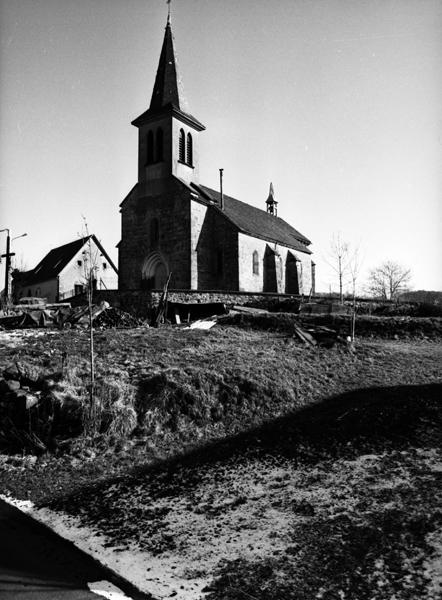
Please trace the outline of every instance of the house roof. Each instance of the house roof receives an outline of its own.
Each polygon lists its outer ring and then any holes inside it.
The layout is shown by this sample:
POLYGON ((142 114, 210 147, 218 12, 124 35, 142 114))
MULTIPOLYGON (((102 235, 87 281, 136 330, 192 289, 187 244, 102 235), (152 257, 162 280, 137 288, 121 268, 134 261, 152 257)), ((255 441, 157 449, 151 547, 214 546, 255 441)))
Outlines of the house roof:
MULTIPOLYGON (((223 194, 224 207, 222 213, 242 232, 254 237, 284 245, 305 253, 312 254, 307 246, 311 244, 310 240, 282 219, 232 197, 223 194)), ((220 192, 214 190, 205 186, 192 183, 191 187, 195 189, 204 199, 214 203, 220 211, 220 192)))
POLYGON ((56 278, 67 265, 81 249, 89 239, 92 239, 106 259, 115 271, 117 271, 115 266, 94 234, 93 234, 53 249, 36 265, 35 269, 19 273, 18 278, 23 285, 31 285, 35 283, 46 281, 56 278))
POLYGON ((198 120, 188 113, 181 80, 179 76, 177 61, 175 56, 173 36, 170 22, 168 21, 165 29, 165 33, 153 90, 151 99, 149 109, 131 123, 137 126, 143 122, 162 113, 172 114, 190 124, 194 126, 198 130, 206 129, 198 120))

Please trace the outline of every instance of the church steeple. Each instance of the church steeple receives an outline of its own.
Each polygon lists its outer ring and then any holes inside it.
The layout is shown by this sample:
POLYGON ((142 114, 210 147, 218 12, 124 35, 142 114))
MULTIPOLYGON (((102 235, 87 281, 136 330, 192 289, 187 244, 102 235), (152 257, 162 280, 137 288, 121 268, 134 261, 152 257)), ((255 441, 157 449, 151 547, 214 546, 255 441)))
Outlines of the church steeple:
POLYGON ((155 81, 149 109, 151 110, 160 109, 170 104, 174 107, 182 110, 185 106, 184 97, 181 82, 178 75, 177 63, 175 56, 172 31, 169 16, 167 23, 155 81))
POLYGON ((176 176, 187 183, 198 182, 198 135, 206 127, 188 112, 178 71, 171 25, 168 15, 159 61, 149 108, 131 123, 139 129, 139 146, 138 177, 139 185, 152 194, 172 176, 176 176))
POLYGON ((163 42, 150 104, 149 109, 134 120, 132 124, 138 127, 147 120, 151 120, 153 116, 162 113, 170 112, 179 119, 193 127, 199 132, 205 129, 204 125, 198 121, 195 117, 188 113, 187 103, 184 98, 183 87, 179 75, 170 20, 168 15, 163 42))

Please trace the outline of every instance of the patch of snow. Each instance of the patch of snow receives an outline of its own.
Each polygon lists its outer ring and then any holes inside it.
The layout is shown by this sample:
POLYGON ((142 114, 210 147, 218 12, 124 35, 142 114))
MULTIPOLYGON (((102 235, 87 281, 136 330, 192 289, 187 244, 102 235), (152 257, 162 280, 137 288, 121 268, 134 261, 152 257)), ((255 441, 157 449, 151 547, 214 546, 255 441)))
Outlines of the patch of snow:
POLYGON ((142 552, 133 545, 130 549, 116 552, 111 548, 106 546, 108 540, 105 536, 96 534, 92 529, 83 526, 78 518, 74 517, 45 508, 37 508, 31 501, 19 500, 0 494, 0 498, 50 528, 63 538, 69 540, 80 549, 90 555, 117 574, 130 582, 143 592, 151 594, 155 599, 161 599, 173 595, 176 600, 196 600, 201 598, 201 591, 208 583, 208 579, 195 578, 191 580, 178 577, 175 571, 174 561, 168 561, 164 558, 156 558, 146 552, 142 552))
POLYGON ((216 321, 211 321, 200 320, 193 322, 189 327, 184 328, 186 329, 196 329, 207 330, 212 328, 216 323, 216 321))
POLYGON ((123 593, 120 589, 108 581, 103 580, 103 581, 92 582, 88 582, 88 587, 90 591, 109 600, 130 600, 130 598, 123 593))

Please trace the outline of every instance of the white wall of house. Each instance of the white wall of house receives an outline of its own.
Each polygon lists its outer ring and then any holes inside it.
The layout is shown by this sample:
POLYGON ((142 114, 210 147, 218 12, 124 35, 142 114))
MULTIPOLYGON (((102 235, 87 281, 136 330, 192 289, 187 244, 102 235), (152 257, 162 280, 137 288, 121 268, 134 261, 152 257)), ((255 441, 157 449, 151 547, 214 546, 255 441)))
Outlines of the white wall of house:
POLYGON ((59 296, 60 300, 75 295, 75 293, 80 291, 80 287, 85 288, 90 270, 91 264, 93 269, 97 289, 118 289, 118 277, 117 273, 104 255, 102 255, 100 250, 95 243, 91 239, 89 251, 89 243, 86 243, 63 269, 59 274, 59 296))
POLYGON ((263 292, 264 288, 264 256, 267 245, 276 250, 282 258, 282 293, 285 293, 285 268, 288 252, 290 252, 297 258, 299 289, 300 294, 309 294, 312 285, 311 272, 311 255, 297 251, 282 245, 273 243, 241 233, 238 234, 239 274, 239 290, 250 292, 263 292), (259 273, 253 273, 253 252, 258 251, 258 257, 259 273))
POLYGON ((85 288, 90 264, 93 266, 97 289, 118 289, 118 276, 116 271, 109 262, 107 258, 101 254, 101 252, 93 240, 91 240, 91 248, 89 252, 89 245, 87 242, 56 277, 52 279, 27 285, 20 286, 15 284, 15 294, 17 299, 30 296, 35 297, 46 298, 49 303, 54 302, 61 301, 78 293, 85 288))

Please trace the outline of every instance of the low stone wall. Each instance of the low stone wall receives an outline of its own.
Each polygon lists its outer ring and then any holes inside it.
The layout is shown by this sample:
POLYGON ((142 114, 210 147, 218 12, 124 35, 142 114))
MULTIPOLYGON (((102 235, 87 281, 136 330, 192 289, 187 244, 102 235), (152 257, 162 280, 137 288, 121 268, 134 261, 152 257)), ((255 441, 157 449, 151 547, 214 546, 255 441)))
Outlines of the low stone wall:
MULTIPOLYGON (((220 302, 229 305, 235 304, 266 308, 273 304, 285 300, 299 300, 299 296, 284 294, 237 292, 207 291, 169 290, 168 301, 186 303, 205 303, 220 302)), ((121 309, 142 318, 150 317, 153 309, 158 305, 163 291, 157 290, 152 291, 140 290, 127 291, 111 290, 97 290, 94 294, 94 302, 107 301, 110 305, 121 309)), ((74 306, 82 305, 86 303, 85 295, 80 295, 66 300, 74 306)))
MULTIPOLYGON (((339 315, 350 315, 352 302, 347 300, 342 305, 324 296, 314 296, 309 303, 306 297, 288 294, 244 292, 179 290, 170 290, 168 296, 169 302, 186 303, 213 303, 218 302, 230 305, 252 306, 277 312, 296 312, 302 299, 302 313, 306 315, 339 315)), ((110 305, 128 312, 140 318, 150 318, 154 308, 158 306, 162 294, 162 290, 133 290, 129 291, 109 290, 97 290, 94 294, 94 304, 103 300, 107 301, 110 305)), ((358 299, 356 303, 356 311, 358 316, 374 314, 381 316, 433 316, 433 314, 421 314, 417 311, 418 305, 404 304, 398 305, 391 302, 377 302, 372 300, 358 299)), ((86 298, 83 294, 66 300, 74 306, 83 305, 87 302, 86 298)))

